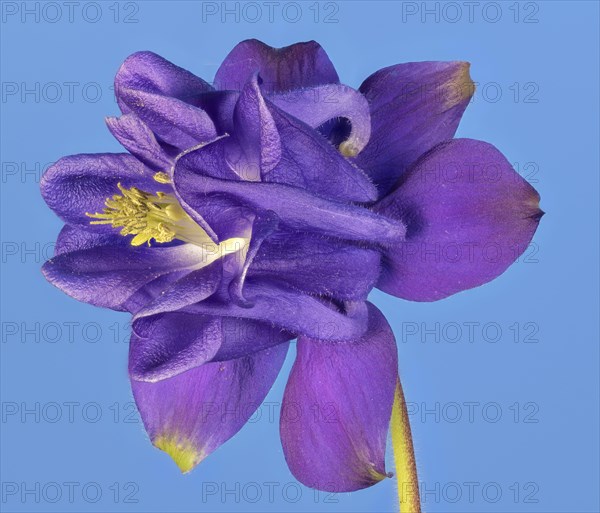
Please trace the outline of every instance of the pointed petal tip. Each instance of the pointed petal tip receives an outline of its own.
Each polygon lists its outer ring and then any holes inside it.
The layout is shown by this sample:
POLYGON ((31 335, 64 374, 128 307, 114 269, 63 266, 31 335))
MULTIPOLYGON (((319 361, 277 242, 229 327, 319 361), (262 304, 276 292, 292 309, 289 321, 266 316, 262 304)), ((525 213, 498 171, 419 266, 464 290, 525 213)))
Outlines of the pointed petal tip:
POLYGON ((153 441, 153 445, 169 455, 183 474, 187 474, 201 462, 203 458, 202 452, 197 450, 195 446, 190 441, 171 435, 160 435, 153 441))
POLYGON ((539 195, 536 194, 537 197, 529 203, 531 209, 530 214, 528 218, 539 224, 541 218, 547 213, 540 208, 540 200, 539 195))
POLYGON ((526 185, 529 189, 529 195, 525 198, 523 202, 525 210, 530 214, 525 216, 538 224, 541 218, 547 213, 540 208, 541 197, 537 190, 529 183, 523 179, 526 185))
POLYGON ((470 100, 474 93, 476 88, 475 84, 472 79, 470 73, 471 63, 464 61, 456 61, 456 69, 452 76, 448 81, 446 85, 448 91, 448 95, 446 101, 446 107, 451 108, 463 102, 470 100))
POLYGON ((384 480, 384 479, 393 477, 393 472, 386 472, 385 470, 381 471, 377 469, 371 464, 368 470, 369 475, 372 479, 372 485, 376 484, 384 480))

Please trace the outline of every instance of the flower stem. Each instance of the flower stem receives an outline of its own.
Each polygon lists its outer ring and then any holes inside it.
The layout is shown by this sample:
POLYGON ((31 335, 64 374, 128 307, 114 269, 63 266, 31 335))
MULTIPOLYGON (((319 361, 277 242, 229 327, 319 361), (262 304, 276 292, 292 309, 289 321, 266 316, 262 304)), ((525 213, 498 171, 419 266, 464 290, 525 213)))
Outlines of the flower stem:
POLYGON ((393 451, 396 470, 400 513, 421 513, 419 487, 416 464, 409 420, 406 404, 400 378, 398 377, 391 419, 391 431, 393 451))

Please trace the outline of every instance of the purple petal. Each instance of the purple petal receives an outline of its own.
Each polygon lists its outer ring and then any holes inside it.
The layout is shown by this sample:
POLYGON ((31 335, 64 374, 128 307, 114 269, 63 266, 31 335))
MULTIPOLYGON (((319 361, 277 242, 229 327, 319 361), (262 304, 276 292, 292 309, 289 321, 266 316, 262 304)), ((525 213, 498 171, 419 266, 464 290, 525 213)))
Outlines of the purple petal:
POLYGON ((115 138, 132 154, 154 170, 157 171, 166 171, 171 167, 172 161, 162 148, 155 138, 154 134, 144 122, 136 115, 132 113, 123 115, 117 118, 113 117, 106 118, 106 122, 109 129, 115 138))
POLYGON ((138 91, 177 99, 206 111, 215 124, 219 133, 231 132, 233 110, 238 96, 238 92, 216 91, 206 82, 186 70, 175 65, 161 57, 151 52, 138 52, 129 57, 120 68, 115 80, 115 93, 121 110, 126 114, 136 107, 129 105, 129 100, 123 98, 122 92, 126 92, 129 97, 132 91, 138 91))
POLYGON ((233 113, 239 97, 239 92, 235 91, 212 91, 199 96, 197 100, 192 103, 209 114, 219 134, 230 133, 233 131, 233 113))
POLYGON ((527 247, 537 227, 542 213, 539 207, 539 196, 535 189, 517 174, 504 156, 493 146, 484 142, 468 139, 457 139, 439 145, 419 161, 403 178, 399 187, 374 207, 379 213, 404 221, 407 227, 406 243, 388 247, 383 259, 384 270, 377 286, 384 291, 399 297, 416 301, 433 301, 485 283, 502 274, 527 247))
MULTIPOLYGON (((127 253, 131 248, 128 238, 115 234, 99 233, 82 229, 69 225, 65 225, 59 234, 55 248, 55 256, 77 251, 88 250, 102 246, 121 247, 123 252, 127 253)), ((188 268, 183 270, 177 270, 159 275, 158 279, 148 276, 149 281, 137 290, 122 303, 111 307, 120 310, 126 310, 134 314, 158 297, 162 297, 164 292, 169 290, 173 284, 188 274, 195 274, 203 270, 190 272, 188 268)), ((92 287, 94 282, 92 278, 92 287)))
POLYGON ((82 229, 76 226, 64 225, 59 234, 55 246, 54 256, 57 256, 62 254, 81 250, 85 250, 100 246, 122 246, 124 249, 130 246, 128 239, 116 233, 99 233, 82 229))
POLYGON ((204 300, 210 296, 216 291, 222 276, 222 262, 218 260, 206 266, 186 273, 178 279, 163 287, 160 294, 138 311, 136 313, 137 316, 148 316, 164 312, 172 312, 189 305, 204 300))
POLYGON ((215 126, 207 112, 176 98, 134 89, 122 88, 120 92, 120 101, 124 104, 144 122, 161 140, 182 151, 198 144, 212 140, 218 135, 215 126))
POLYGON ((235 139, 239 143, 243 158, 240 159, 234 168, 243 179, 252 179, 259 180, 261 175, 270 171, 276 166, 281 157, 281 144, 280 137, 270 112, 266 105, 256 80, 256 75, 243 88, 234 111, 234 121, 235 139), (253 178, 248 178, 248 174, 253 174, 253 178))
POLYGON ((220 318, 211 316, 198 316, 174 312, 134 320, 130 346, 129 371, 132 380, 154 382, 169 378, 205 363, 213 358, 220 346, 221 340, 220 318))
POLYGON ((212 87, 206 82, 184 69, 149 51, 142 51, 133 54, 127 58, 121 66, 115 78, 115 92, 119 105, 124 113, 131 112, 127 104, 120 95, 123 90, 135 90, 172 97, 192 104, 205 93, 211 91, 212 87))
POLYGON ((263 89, 269 92, 282 91, 331 83, 339 83, 339 77, 327 55, 320 45, 314 41, 294 44, 283 48, 274 48, 254 39, 240 42, 227 56, 216 73, 215 80, 215 86, 219 89, 241 90, 249 78, 258 72, 263 82, 263 89))
MULTIPOLYGON (((122 304, 123 308, 135 316, 147 305, 160 298, 164 291, 171 289, 174 284, 189 274, 194 274, 195 272, 190 273, 189 269, 178 269, 162 275, 149 281, 140 288, 122 304)), ((165 308, 157 309, 157 311, 170 311, 168 305, 171 303, 167 302, 165 308)))
POLYGON ((154 382, 169 378, 210 361, 223 361, 246 356, 287 341, 294 337, 288 333, 265 323, 250 320, 179 312, 169 312, 133 320, 129 364, 130 377, 138 381, 154 382))
POLYGON ((269 95, 269 100, 282 110, 301 120, 313 128, 317 128, 333 119, 344 118, 350 122, 351 128, 348 138, 343 142, 341 148, 343 153, 350 156, 355 156, 365 147, 369 140, 371 131, 369 104, 366 98, 359 92, 347 86, 338 84, 329 84, 311 88, 269 95))
MULTIPOLYGON (((217 225, 220 212, 227 212, 229 208, 245 207, 258 213, 270 210, 277 214, 281 222, 296 230, 303 231, 314 231, 319 233, 349 240, 359 240, 375 242, 388 242, 402 240, 404 233, 403 225, 377 215, 362 207, 331 201, 318 197, 298 188, 276 183, 271 183, 225 180, 211 177, 223 172, 219 159, 214 158, 214 144, 224 144, 224 137, 216 142, 186 154, 177 160, 174 170, 174 184, 183 205, 191 216, 205 220, 221 239, 217 225)), ((221 226, 227 227, 226 223, 220 222, 221 226)))
POLYGON ((375 284, 380 273, 380 254, 377 250, 359 247, 354 244, 307 234, 283 233, 271 237, 262 244, 249 269, 249 276, 260 276, 283 280, 299 290, 311 294, 328 296, 340 300, 364 300, 375 284))
POLYGON ((223 443, 237 433, 263 401, 278 374, 287 353, 288 344, 282 344, 249 356, 225 362, 208 363, 171 378, 154 383, 149 383, 132 380, 132 390, 145 427, 153 444, 169 454, 183 472, 188 472, 223 443))
POLYGON ((301 121, 283 111, 267 100, 281 138, 282 148, 281 163, 274 169, 262 177, 264 181, 286 184, 305 189, 319 196, 340 201, 369 202, 377 199, 377 190, 365 173, 340 154, 323 136, 301 121))
POLYGON ((366 329, 366 310, 362 302, 345 303, 345 311, 324 300, 307 295, 281 283, 270 280, 258 279, 247 279, 244 286, 244 298, 253 306, 249 307, 240 306, 230 301, 222 301, 212 298, 184 308, 185 312, 209 315, 232 317, 269 322, 290 333, 303 334, 316 338, 324 338, 338 340, 357 338, 363 335, 366 329))
POLYGON ((235 173, 229 164, 227 156, 234 141, 230 137, 226 136, 218 139, 211 143, 180 155, 176 160, 173 170, 173 179, 175 192, 181 205, 186 211, 205 231, 213 241, 217 243, 232 237, 238 237, 250 232, 253 223, 256 216, 249 207, 245 206, 234 198, 217 194, 210 196, 204 195, 202 200, 193 194, 199 183, 195 177, 197 173, 217 178, 220 182, 239 181, 240 177, 235 173), (177 167, 181 168, 175 178, 175 171, 177 167), (192 205, 187 201, 200 200, 192 205), (184 178, 181 182, 179 179, 180 173, 184 178), (185 189, 190 186, 190 191, 185 189))
POLYGON ((418 62, 395 65, 378 71, 364 81, 360 90, 370 102, 372 129, 370 142, 357 158, 357 164, 367 172, 377 184, 382 196, 388 193, 402 174, 424 153, 437 144, 453 137, 462 115, 474 92, 474 85, 469 75, 469 64, 464 62, 418 62))
POLYGON ((117 183, 121 183, 126 188, 135 187, 153 193, 157 191, 169 192, 171 188, 156 182, 153 178, 153 172, 134 157, 127 154, 83 154, 64 157, 59 160, 46 171, 42 178, 40 186, 42 195, 49 207, 67 223, 84 226, 99 232, 114 233, 114 229, 107 225, 90 225, 90 218, 85 213, 95 213, 104 211, 106 199, 118 193, 117 183))
POLYGON ((98 306, 122 310, 122 305, 139 289, 151 281, 163 275, 180 270, 192 270, 201 264, 203 252, 201 248, 188 244, 170 247, 158 247, 152 248, 119 245, 102 245, 87 249, 60 254, 47 261, 42 269, 46 279, 64 292, 78 300, 98 306))
POLYGON ((388 476, 385 469, 385 447, 397 376, 397 356, 394 336, 385 318, 373 305, 369 304, 369 328, 364 337, 353 341, 335 342, 299 337, 297 345, 297 356, 285 389, 280 422, 280 430, 285 458, 294 476, 302 483, 313 488, 334 492, 348 492, 371 486, 388 476))
POLYGON ((220 317, 221 322, 222 338, 220 347, 212 361, 221 361, 239 358, 288 341, 296 337, 294 335, 278 327, 273 326, 271 322, 267 322, 231 317, 220 317))
POLYGON ((248 249, 246 253, 245 258, 238 272, 231 282, 228 287, 230 298, 239 305, 248 307, 252 306, 243 295, 243 287, 247 273, 264 241, 277 229, 279 222, 278 217, 271 212, 267 212, 266 214, 257 216, 254 220, 252 227, 252 233, 248 249))

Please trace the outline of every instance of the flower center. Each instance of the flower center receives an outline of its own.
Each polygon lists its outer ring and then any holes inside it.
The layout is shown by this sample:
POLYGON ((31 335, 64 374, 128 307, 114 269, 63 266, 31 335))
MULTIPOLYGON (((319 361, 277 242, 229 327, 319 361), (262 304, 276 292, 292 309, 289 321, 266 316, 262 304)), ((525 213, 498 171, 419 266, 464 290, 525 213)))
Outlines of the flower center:
MULTIPOLYGON (((114 228, 121 228, 120 235, 134 235, 131 241, 132 246, 139 246, 145 243, 149 246, 152 239, 158 243, 170 242, 175 239, 201 247, 207 254, 211 256, 210 261, 217 259, 240 250, 244 256, 249 242, 248 238, 236 237, 228 239, 217 245, 213 242, 204 229, 197 224, 183 209, 174 195, 161 192, 151 194, 134 187, 128 189, 119 183, 118 188, 121 193, 106 199, 105 204, 106 208, 100 213, 85 213, 89 217, 95 219, 89 224, 110 225, 114 228)), ((161 176, 155 176, 158 182, 165 183, 160 180, 161 176)))
POLYGON ((109 224, 115 228, 121 228, 120 235, 134 235, 131 244, 136 247, 145 243, 150 244, 151 239, 161 243, 169 242, 176 238, 183 241, 199 245, 211 241, 204 230, 194 222, 192 218, 185 212, 173 195, 159 192, 154 195, 133 187, 128 189, 118 184, 121 195, 115 195, 105 201, 106 207, 102 213, 85 214, 97 220, 89 222, 93 224, 109 224))

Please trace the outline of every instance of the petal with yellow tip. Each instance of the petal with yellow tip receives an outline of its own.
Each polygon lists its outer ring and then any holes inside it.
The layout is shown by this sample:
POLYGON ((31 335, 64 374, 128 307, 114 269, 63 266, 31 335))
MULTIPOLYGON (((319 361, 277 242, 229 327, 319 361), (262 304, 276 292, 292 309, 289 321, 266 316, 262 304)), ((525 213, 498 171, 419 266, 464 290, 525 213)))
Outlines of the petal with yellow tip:
POLYGON ((222 444, 238 432, 261 404, 276 378, 286 356, 288 346, 287 342, 241 358, 219 362, 206 363, 170 378, 153 383, 131 380, 133 394, 146 430, 153 444, 171 457, 183 473, 188 472, 222 444))
POLYGON ((454 137, 463 113, 474 93, 475 87, 469 73, 469 63, 459 61, 443 62, 432 61, 399 64, 379 70, 366 79, 360 87, 360 92, 365 95, 370 105, 372 128, 370 142, 356 159, 357 164, 368 173, 377 185, 382 196, 391 190, 397 181, 420 156, 438 144, 454 137))
POLYGON ((297 343, 297 356, 286 387, 281 411, 280 430, 285 458, 294 476, 306 486, 332 492, 348 492, 368 487, 388 477, 385 467, 385 449, 389 422, 391 417, 397 372, 397 357, 394 336, 382 313, 369 302, 369 326, 366 334, 359 339, 344 341, 319 340, 300 336, 297 343))

